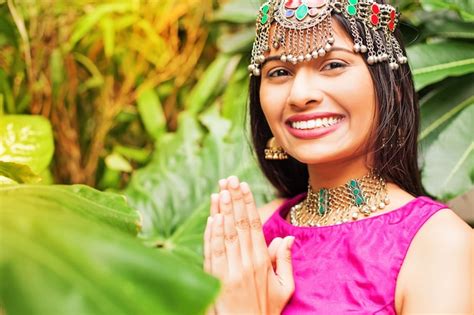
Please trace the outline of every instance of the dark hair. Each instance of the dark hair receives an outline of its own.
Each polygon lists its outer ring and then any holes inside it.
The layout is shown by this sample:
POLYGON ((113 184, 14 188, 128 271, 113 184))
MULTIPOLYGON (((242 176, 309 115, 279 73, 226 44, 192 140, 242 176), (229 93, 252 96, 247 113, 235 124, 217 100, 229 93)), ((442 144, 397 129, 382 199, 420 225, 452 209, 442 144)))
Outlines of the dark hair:
MULTIPOLYGON (((410 69, 408 64, 401 64, 398 70, 391 70, 387 62, 382 62, 368 67, 375 89, 378 106, 375 119, 377 123, 372 134, 374 140, 371 142, 369 150, 374 153, 374 167, 383 178, 398 185, 412 195, 417 196, 424 194, 420 178, 417 154, 417 141, 419 126, 419 115, 418 102, 410 69)), ((265 160, 264 151, 267 141, 273 136, 261 107, 259 96, 261 77, 251 76, 249 89, 250 97, 249 107, 250 123, 253 145, 256 152, 261 169, 268 179, 277 190, 280 197, 291 197, 307 190, 308 180, 308 173, 306 165, 289 156, 288 160, 265 160)), ((334 17, 351 37, 349 22, 336 13, 334 17)), ((398 28, 394 33, 405 55, 405 49, 401 39, 401 33, 398 28)), ((365 33, 360 22, 357 22, 361 36, 365 41, 365 33)))

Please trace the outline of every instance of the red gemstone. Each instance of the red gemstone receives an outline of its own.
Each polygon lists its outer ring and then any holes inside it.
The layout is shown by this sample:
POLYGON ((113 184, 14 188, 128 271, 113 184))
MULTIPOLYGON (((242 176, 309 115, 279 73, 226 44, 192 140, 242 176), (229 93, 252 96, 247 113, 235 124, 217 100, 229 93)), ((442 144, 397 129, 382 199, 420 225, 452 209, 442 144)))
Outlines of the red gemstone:
POLYGON ((378 14, 380 11, 380 9, 378 5, 377 4, 373 4, 371 7, 372 11, 374 14, 378 14))
POLYGON ((390 12, 390 16, 391 20, 394 20, 396 17, 396 12, 397 11, 393 10, 390 12))
POLYGON ((377 15, 376 14, 372 14, 371 17, 371 22, 373 25, 377 25, 379 23, 379 19, 377 15))
POLYGON ((391 20, 388 24, 388 26, 389 30, 393 32, 395 28, 395 24, 393 20, 391 20))

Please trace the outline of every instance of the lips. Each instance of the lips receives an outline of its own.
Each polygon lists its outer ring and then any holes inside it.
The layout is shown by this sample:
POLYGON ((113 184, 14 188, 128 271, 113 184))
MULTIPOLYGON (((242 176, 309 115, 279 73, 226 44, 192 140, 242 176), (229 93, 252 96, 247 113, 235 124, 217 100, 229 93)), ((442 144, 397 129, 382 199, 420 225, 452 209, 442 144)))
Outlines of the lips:
POLYGON ((298 138, 305 139, 312 139, 320 137, 332 132, 337 129, 340 125, 341 121, 344 120, 344 115, 336 113, 324 112, 317 112, 319 113, 304 114, 300 114, 289 117, 286 122, 286 126, 289 132, 294 136, 298 138))

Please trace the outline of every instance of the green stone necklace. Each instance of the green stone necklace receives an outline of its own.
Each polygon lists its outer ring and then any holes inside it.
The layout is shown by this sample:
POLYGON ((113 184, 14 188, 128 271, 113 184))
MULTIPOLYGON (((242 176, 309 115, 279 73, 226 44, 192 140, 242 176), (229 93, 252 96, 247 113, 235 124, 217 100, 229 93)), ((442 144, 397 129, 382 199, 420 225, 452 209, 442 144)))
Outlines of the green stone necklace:
POLYGON ((359 179, 351 179, 344 185, 333 188, 321 188, 318 192, 314 192, 309 184, 307 198, 290 209, 290 219, 292 224, 296 226, 323 226, 343 223, 357 220, 362 217, 366 217, 375 212, 382 209, 390 202, 387 193, 385 180, 372 169, 368 174, 359 179))

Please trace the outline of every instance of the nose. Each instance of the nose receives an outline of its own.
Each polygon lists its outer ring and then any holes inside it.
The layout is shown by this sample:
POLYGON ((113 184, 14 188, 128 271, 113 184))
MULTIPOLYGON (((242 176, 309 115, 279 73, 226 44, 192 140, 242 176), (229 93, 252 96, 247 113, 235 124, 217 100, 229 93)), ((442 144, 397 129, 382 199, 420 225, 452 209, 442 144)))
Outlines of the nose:
POLYGON ((322 102, 324 97, 324 93, 318 85, 315 74, 311 70, 305 67, 301 67, 294 75, 293 83, 287 100, 287 104, 295 110, 303 110, 312 105, 313 106, 322 102))

